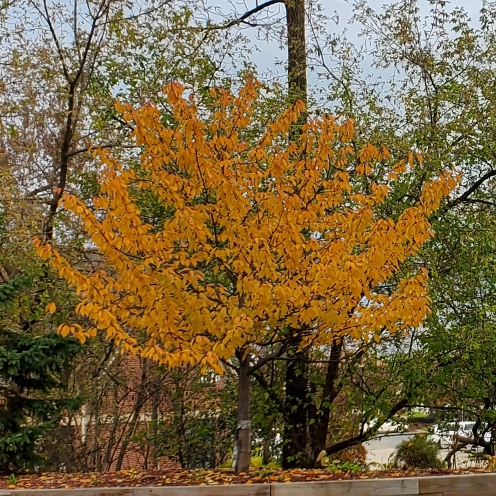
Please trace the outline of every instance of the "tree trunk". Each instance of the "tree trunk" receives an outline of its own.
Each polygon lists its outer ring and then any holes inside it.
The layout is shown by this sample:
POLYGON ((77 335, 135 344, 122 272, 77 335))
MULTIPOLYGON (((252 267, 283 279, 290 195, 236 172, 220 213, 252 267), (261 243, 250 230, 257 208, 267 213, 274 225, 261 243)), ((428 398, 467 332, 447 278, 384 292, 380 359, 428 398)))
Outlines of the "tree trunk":
POLYGON ((339 392, 336 387, 336 381, 338 379, 343 342, 343 338, 335 338, 332 343, 331 350, 327 366, 327 370, 319 408, 314 400, 309 410, 309 423, 311 458, 311 463, 315 468, 317 464, 316 460, 321 451, 327 447, 327 440, 329 425, 331 406, 336 397, 339 392))
POLYGON ((235 439, 235 473, 248 472, 250 466, 251 444, 250 438, 251 434, 250 408, 251 398, 251 375, 249 375, 249 359, 240 357, 240 361, 238 377, 238 391, 237 414, 237 425, 235 439))
MULTIPOLYGON (((138 387, 136 398, 132 413, 130 413, 130 418, 125 427, 127 430, 121 443, 118 457, 116 463, 115 471, 119 471, 121 470, 125 455, 131 442, 132 438, 135 434, 139 424, 140 415, 148 398, 147 392, 148 370, 145 363, 142 370, 140 383, 138 387)), ((130 394, 131 390, 127 393, 130 394)))
POLYGON ((287 45, 288 61, 288 82, 289 98, 291 103, 301 100, 306 104, 307 102, 307 61, 306 48, 305 25, 305 0, 286 0, 287 45))
POLYGON ((155 371, 155 375, 153 379, 153 385, 154 389, 152 397, 151 428, 151 460, 149 468, 158 469, 160 455, 159 448, 159 429, 158 425, 159 419, 159 413, 161 400, 160 379, 159 375, 155 371))
MULTIPOLYGON (((308 428, 306 406, 308 391, 308 380, 307 353, 303 351, 295 351, 286 368, 285 383, 286 391, 285 408, 288 413, 289 422, 285 424, 282 463, 284 468, 293 468, 302 465, 307 442, 307 432, 308 428)), ((285 0, 286 11, 288 64, 288 90, 289 100, 292 104, 300 100, 307 104, 307 64, 305 22, 305 0, 285 0)), ((301 116, 295 127, 290 132, 290 141, 297 141, 301 131, 301 127, 307 122, 307 115, 305 111, 301 116)))
POLYGON ((288 363, 286 368, 285 385, 286 390, 285 405, 285 409, 287 412, 288 420, 285 424, 283 437, 284 441, 282 456, 282 465, 284 469, 296 468, 304 465, 304 459, 307 442, 307 411, 306 407, 308 392, 308 377, 307 354, 305 351, 295 351, 288 363))

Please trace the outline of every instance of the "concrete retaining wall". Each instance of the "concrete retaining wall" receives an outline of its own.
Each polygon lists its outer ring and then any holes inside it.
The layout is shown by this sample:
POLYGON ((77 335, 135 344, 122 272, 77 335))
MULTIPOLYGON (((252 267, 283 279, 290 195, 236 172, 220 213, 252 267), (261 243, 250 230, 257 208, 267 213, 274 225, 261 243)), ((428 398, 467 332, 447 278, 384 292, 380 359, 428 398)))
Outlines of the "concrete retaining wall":
POLYGON ((26 489, 0 491, 0 496, 417 496, 421 495, 430 496, 496 496, 496 474, 475 474, 474 475, 442 476, 407 478, 378 479, 324 482, 257 484, 221 486, 159 487, 115 488, 55 489, 30 490, 26 489))

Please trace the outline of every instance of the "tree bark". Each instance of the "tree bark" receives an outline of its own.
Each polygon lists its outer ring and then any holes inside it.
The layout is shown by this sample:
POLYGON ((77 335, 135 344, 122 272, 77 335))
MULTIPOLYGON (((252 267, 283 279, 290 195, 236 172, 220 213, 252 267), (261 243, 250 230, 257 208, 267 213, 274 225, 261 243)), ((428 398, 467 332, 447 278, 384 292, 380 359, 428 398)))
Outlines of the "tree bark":
POLYGON ((139 424, 140 415, 146 402, 148 399, 147 393, 148 371, 146 365, 144 365, 141 375, 141 380, 137 390, 136 399, 131 416, 126 426, 127 431, 121 443, 118 457, 116 463, 115 471, 119 471, 121 470, 125 455, 131 442, 132 438, 135 434, 139 424))
POLYGON ((250 417, 251 395, 251 376, 249 373, 249 362, 247 358, 243 358, 240 353, 239 358, 240 360, 238 378, 237 424, 235 439, 235 473, 249 472, 251 449, 251 424, 250 417))
POLYGON ((285 424, 283 436, 284 442, 282 456, 282 465, 285 470, 302 466, 303 464, 307 442, 307 410, 306 406, 308 393, 308 375, 307 352, 296 350, 288 362, 286 369, 285 382, 286 393, 285 402, 285 408, 288 418, 285 424))
POLYGON ((309 413, 309 420, 313 420, 309 423, 311 458, 310 462, 315 468, 317 458, 321 451, 326 448, 331 408, 331 405, 339 392, 336 384, 339 374, 340 365, 343 342, 343 338, 335 338, 332 343, 331 350, 327 365, 327 369, 320 405, 317 409, 315 399, 312 403, 309 413))
MULTIPOLYGON (((293 468, 302 465, 307 443, 308 420, 306 408, 308 392, 308 380, 307 351, 297 351, 300 342, 296 343, 294 353, 286 368, 285 381, 286 392, 285 407, 289 417, 284 430, 284 441, 282 459, 283 468, 293 468)), ((288 71, 288 93, 290 104, 301 100, 307 105, 307 62, 305 24, 305 0, 285 0, 286 12, 287 36, 288 71)), ((307 113, 304 112, 290 133, 289 141, 298 141, 302 126, 307 122, 307 113)))
POLYGON ((160 454, 159 449, 159 429, 158 425, 159 419, 159 413, 161 400, 160 379, 157 373, 152 380, 154 391, 153 389, 152 401, 151 424, 151 461, 149 468, 157 469, 158 468, 160 454))
POLYGON ((307 104, 307 61, 306 46, 305 23, 305 0, 286 0, 287 45, 288 63, 288 83, 289 97, 291 104, 300 100, 307 104))

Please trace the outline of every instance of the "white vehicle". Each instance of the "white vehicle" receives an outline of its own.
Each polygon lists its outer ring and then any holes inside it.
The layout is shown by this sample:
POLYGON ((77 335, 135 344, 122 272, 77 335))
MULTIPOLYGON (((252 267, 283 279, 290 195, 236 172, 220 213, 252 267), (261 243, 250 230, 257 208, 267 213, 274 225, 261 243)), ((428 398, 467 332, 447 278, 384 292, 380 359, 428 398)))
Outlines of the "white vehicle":
POLYGON ((383 423, 377 432, 380 433, 386 433, 397 432, 399 431, 401 426, 396 423, 394 423, 390 421, 383 423))
MULTIPOLYGON (((377 434, 391 433, 395 433, 401 431, 403 427, 399 423, 391 421, 386 421, 381 425, 377 431, 377 434)), ((372 419, 369 423, 365 424, 364 432, 377 424, 378 419, 372 419)))
MULTIPOLYGON (((458 422, 452 422, 433 426, 432 434, 428 437, 444 449, 451 448, 455 442, 455 436, 462 436, 470 438, 473 438, 473 428, 476 422, 470 421, 462 421, 458 422)), ((484 435, 484 439, 489 442, 491 435, 489 432, 484 435)))

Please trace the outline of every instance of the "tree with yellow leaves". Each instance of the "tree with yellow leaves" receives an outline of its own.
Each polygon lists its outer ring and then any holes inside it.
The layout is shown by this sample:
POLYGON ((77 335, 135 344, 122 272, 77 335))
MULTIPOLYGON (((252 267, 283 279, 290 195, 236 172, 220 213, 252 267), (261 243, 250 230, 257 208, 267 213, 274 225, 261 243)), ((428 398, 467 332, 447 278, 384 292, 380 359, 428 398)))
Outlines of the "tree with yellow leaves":
POLYGON ((133 136, 141 150, 139 168, 118 162, 107 149, 97 151, 103 165, 99 195, 91 209, 71 195, 64 196, 64 208, 80 218, 93 243, 104 257, 104 268, 88 275, 71 266, 52 246, 37 241, 37 249, 82 296, 76 312, 94 324, 87 329, 66 323, 58 329, 62 335, 72 334, 82 341, 102 331, 121 347, 172 367, 197 363, 222 373, 223 362, 238 370, 238 426, 236 436, 236 472, 247 471, 250 463, 250 376, 270 360, 280 358, 297 338, 301 346, 324 347, 337 337, 377 339, 383 328, 393 332, 421 324, 428 311, 427 275, 423 270, 403 280, 390 295, 376 289, 396 273, 402 263, 433 235, 427 218, 456 183, 454 175, 447 172, 424 185, 419 201, 394 220, 381 217, 377 212, 399 175, 413 165, 413 161, 394 163, 387 151, 369 145, 356 152, 351 145, 353 123, 326 115, 309 121, 301 130, 297 142, 288 142, 290 133, 304 107, 297 103, 259 133, 253 115, 259 84, 249 79, 236 95, 222 89, 214 92, 216 103, 211 113, 199 108, 193 97, 183 98, 183 87, 175 82, 165 89, 174 124, 166 127, 158 108, 150 103, 136 110, 121 103, 118 108, 134 126, 133 136), (142 219, 136 198, 140 190, 152 194, 168 213, 162 226, 151 226, 142 219), (358 185, 360 179, 368 179, 365 194, 358 185), (381 163, 381 173, 370 179, 381 163))

